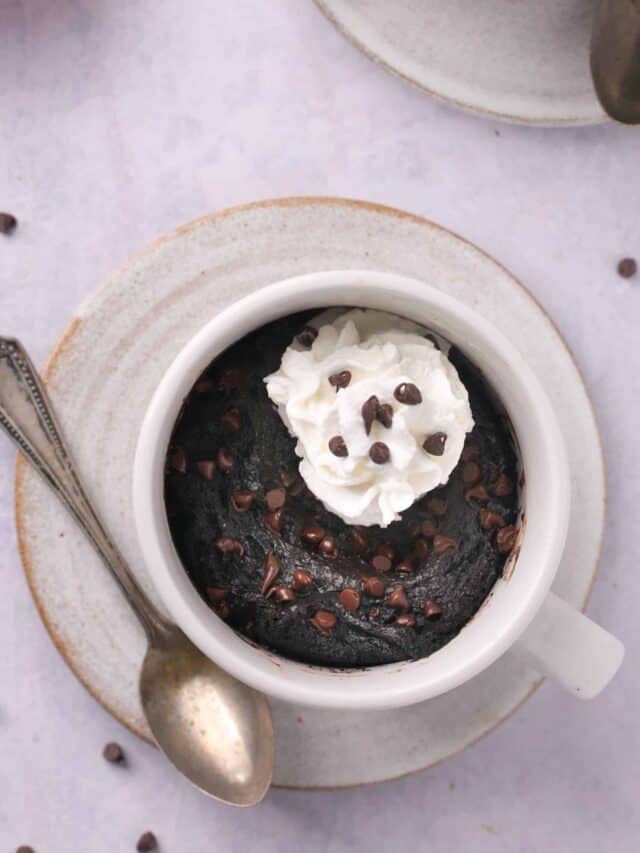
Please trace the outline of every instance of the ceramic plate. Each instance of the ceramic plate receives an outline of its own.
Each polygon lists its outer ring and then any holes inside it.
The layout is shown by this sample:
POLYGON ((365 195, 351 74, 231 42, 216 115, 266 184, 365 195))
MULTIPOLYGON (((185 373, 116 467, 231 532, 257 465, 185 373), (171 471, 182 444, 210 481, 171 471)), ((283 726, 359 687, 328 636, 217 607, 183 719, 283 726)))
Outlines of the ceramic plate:
POLYGON ((582 125, 600 122, 606 119, 594 92, 589 69, 589 49, 592 21, 597 0, 433 0, 315 0, 320 7, 341 32, 372 59, 425 90, 457 106, 513 122, 553 125, 582 125))
MULTIPOLYGON (((140 422, 160 377, 183 345, 210 317, 236 299, 268 283, 302 273, 330 269, 379 269, 423 279, 473 306, 513 341, 545 384, 565 434, 571 462, 574 499, 569 539, 554 589, 574 605, 584 607, 596 571, 604 519, 604 472, 598 434, 588 396, 573 360, 555 327, 525 289, 501 266, 464 240, 429 222, 398 211, 350 201, 326 199, 293 199, 274 201, 231 210, 197 221, 162 239, 117 271, 71 320, 46 369, 46 381, 90 493, 145 589, 158 601, 143 568, 133 529, 131 499, 132 463, 140 422)), ((465 748, 505 719, 535 688, 538 676, 506 655, 486 671, 457 690, 419 705, 390 712, 331 712, 272 702, 277 738, 275 784, 302 788, 335 787, 382 781, 424 768, 465 748)), ((142 737, 149 738, 137 697, 137 676, 145 648, 144 637, 120 593, 74 525, 37 475, 21 460, 17 473, 17 521, 21 553, 33 595, 53 640, 79 679, 113 715, 142 737)))

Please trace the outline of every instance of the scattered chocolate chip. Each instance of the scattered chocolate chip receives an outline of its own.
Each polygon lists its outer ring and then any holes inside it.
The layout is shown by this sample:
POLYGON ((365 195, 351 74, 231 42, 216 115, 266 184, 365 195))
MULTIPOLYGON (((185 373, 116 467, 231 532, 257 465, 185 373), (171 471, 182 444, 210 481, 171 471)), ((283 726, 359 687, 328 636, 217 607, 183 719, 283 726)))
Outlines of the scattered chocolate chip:
POLYGON ((363 554, 368 548, 368 541, 362 531, 356 528, 352 528, 350 534, 352 550, 357 554, 363 554))
POLYGON ((221 418, 221 425, 231 431, 237 432, 241 429, 240 414, 238 408, 230 408, 224 412, 221 418))
POLYGON ((406 627, 413 627, 416 625, 416 621, 414 617, 410 614, 401 614, 395 618, 395 624, 406 627))
POLYGON ((297 474, 286 469, 282 469, 280 473, 280 479, 283 486, 287 489, 291 488, 295 484, 298 479, 297 474))
MULTIPOLYGON (((428 518, 421 523, 420 528, 420 532, 422 536, 429 538, 435 536, 438 531, 438 526, 434 519, 428 518)), ((446 512, 446 506, 445 509, 446 512)))
POLYGON ((278 534, 281 532, 284 521, 284 516, 282 508, 266 513, 264 517, 264 521, 266 525, 273 533, 278 534))
POLYGON ((619 275, 624 278, 631 278, 637 273, 637 261, 633 258, 628 257, 620 260, 617 266, 617 270, 619 275))
POLYGON ((385 464, 389 462, 390 458, 390 451, 388 446, 383 442, 378 441, 372 444, 369 450, 369 455, 372 461, 376 464, 385 464))
POLYGON ((224 369, 218 378, 218 387, 225 391, 230 391, 242 387, 245 383, 247 378, 244 372, 240 368, 234 367, 224 369))
POLYGON ((378 546, 376 550, 376 554, 387 557, 389 560, 393 561, 395 554, 395 550, 393 546, 389 543, 383 543, 378 546))
POLYGON ((197 381, 194 387, 194 391, 199 394, 205 394, 211 392, 215 387, 213 381, 205 378, 197 381))
POLYGON ((414 545, 414 553, 417 558, 423 560, 427 558, 429 553, 429 544, 427 539, 421 537, 415 540, 414 545))
POLYGON ((318 525, 312 524, 304 527, 301 533, 302 539, 311 544, 316 545, 325 538, 325 530, 318 525))
POLYGON ((443 432, 436 432, 426 438, 423 444, 423 449, 432 456, 441 456, 443 455, 447 439, 447 435, 443 432))
POLYGON ((349 455, 347 446, 342 436, 336 435, 329 440, 328 445, 330 452, 337 457, 346 457, 349 455))
POLYGON ((376 415, 376 420, 386 428, 392 428, 394 410, 390 404, 385 403, 379 406, 376 415))
POLYGON ((351 381, 352 375, 350 371, 344 370, 330 375, 328 379, 329 383, 338 390, 338 389, 347 387, 351 381))
POLYGON ((385 584, 380 578, 374 577, 368 577, 364 584, 364 592, 369 596, 379 598, 383 596, 385 591, 385 584))
POLYGON ((206 593, 208 598, 212 603, 217 604, 219 603, 227 597, 230 591, 228 588, 210 587, 206 587, 206 593))
POLYGON ((403 573, 411 573, 415 571, 415 566, 413 562, 409 559, 404 559, 395 566, 395 571, 403 573))
POLYGON ((269 551, 265 558, 264 571, 263 578, 260 590, 261 594, 265 595, 279 574, 280 570, 280 564, 276 555, 269 551))
POLYGON ((229 606, 226 601, 221 601, 215 608, 215 612, 221 619, 226 620, 229 616, 231 611, 229 606))
POLYGON ((478 483, 470 489, 465 492, 464 498, 467 503, 471 503, 473 501, 486 502, 491 498, 484 484, 478 483))
POLYGON ((440 554, 445 552, 448 550, 456 550, 458 546, 456 540, 443 534, 438 534, 434 537, 433 544, 435 553, 440 554))
POLYGON ((427 507, 428 511, 437 517, 442 517, 446 514, 447 508, 447 504, 445 500, 437 498, 431 498, 427 503, 427 507))
POLYGON ((468 461, 462 466, 461 476, 464 483, 471 486, 477 483, 482 478, 482 470, 476 461, 468 461))
POLYGON ((494 528, 500 528, 504 527, 506 523, 503 517, 498 513, 492 510, 484 508, 480 510, 480 521, 481 525, 486 531, 494 528))
POLYGON ((427 619, 430 621, 435 621, 442 617, 442 609, 434 600, 428 599, 424 604, 423 608, 425 617, 427 619))
POLYGON ((505 474, 503 472, 491 486, 491 491, 495 496, 500 497, 508 496, 513 490, 513 481, 505 474))
POLYGON ((173 452, 171 458, 171 466, 175 472, 184 474, 187 469, 187 455, 185 450, 181 447, 177 447, 173 452))
POLYGON ((235 457, 232 451, 222 446, 218 451, 216 459, 217 467, 224 473, 231 471, 235 463, 235 457))
POLYGON ((436 350, 440 350, 440 346, 437 340, 434 335, 430 333, 425 333, 424 338, 432 342, 436 350))
POLYGON ((212 460, 202 460, 197 462, 197 468, 202 477, 206 480, 210 481, 213 479, 216 469, 216 463, 212 460))
POLYGON ((318 550, 320 554, 331 559, 337 558, 338 553, 338 547, 336 541, 333 536, 327 535, 318 543, 318 550))
POLYGON ((286 501, 286 492, 284 488, 281 487, 277 487, 266 492, 265 498, 268 509, 272 511, 282 508, 286 501))
POLYGON ((136 850, 140 853, 148 853, 153 850, 157 849, 157 840, 155 835, 152 832, 148 831, 141 835, 137 843, 136 850))
POLYGON ((336 616, 331 612, 323 610, 317 610, 310 622, 319 630, 326 634, 330 634, 336 623, 336 616))
POLYGON ((475 459, 479 454, 479 446, 473 443, 468 443, 470 444, 466 444, 462 451, 461 459, 466 462, 475 459))
POLYGON ((303 346, 307 348, 310 348, 318 335, 318 331, 313 326, 305 325, 296 337, 298 342, 303 346))
POLYGON ((386 603, 391 607, 395 609, 406 610, 409 608, 409 602, 403 586, 396 586, 386 598, 386 603))
POLYGON ((293 577, 292 586, 294 590, 298 590, 305 589, 312 585, 312 577, 307 571, 300 569, 296 569, 293 573, 293 577))
POLYGON ((284 585, 279 585, 270 589, 266 597, 273 597, 278 601, 284 603, 289 603, 295 600, 296 597, 294 591, 290 588, 284 585))
POLYGON ((419 405, 422 401, 422 395, 418 387, 412 383, 400 383, 394 391, 394 396, 398 401, 407 405, 419 405))
POLYGON ((223 553, 230 553, 235 552, 242 556, 244 555, 244 547, 239 541, 231 537, 224 536, 217 539, 215 545, 223 553))
POLYGON ((516 544, 517 536, 517 529, 512 525, 508 525, 498 530, 496 537, 496 541, 498 549, 501 553, 507 553, 511 551, 516 544))
POLYGON ((372 567, 378 572, 383 573, 389 571, 391 568, 392 564, 391 560, 387 557, 383 555, 377 555, 373 557, 371 563, 372 567))
POLYGON ((107 762, 120 764, 124 762, 125 756, 123 749, 117 742, 111 742, 106 744, 103 750, 103 756, 107 762))
POLYGON ((8 234, 12 232, 17 225, 17 221, 16 217, 9 213, 4 212, 0 212, 0 233, 4 234, 8 234))
POLYGON ((360 605, 360 595, 357 590, 350 588, 345 588, 339 593, 338 598, 342 606, 348 611, 354 611, 358 609, 360 605))
POLYGON ((234 510, 238 512, 246 512, 251 508, 256 496, 254 492, 250 490, 236 490, 231 493, 231 503, 234 510))
POLYGON ((370 433, 372 424, 376 418, 379 406, 380 405, 377 396, 371 395, 362 406, 361 411, 362 417, 364 422, 365 430, 367 437, 370 433))

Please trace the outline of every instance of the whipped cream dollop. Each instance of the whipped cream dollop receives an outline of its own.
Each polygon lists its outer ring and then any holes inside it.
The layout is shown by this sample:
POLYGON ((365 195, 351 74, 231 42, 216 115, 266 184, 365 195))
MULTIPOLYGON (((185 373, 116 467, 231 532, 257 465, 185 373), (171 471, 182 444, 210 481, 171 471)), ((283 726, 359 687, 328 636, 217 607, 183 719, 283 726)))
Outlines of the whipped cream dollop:
POLYGON ((369 309, 338 310, 332 308, 312 320, 284 352, 279 370, 265 378, 267 391, 289 431, 297 440, 296 453, 301 459, 299 471, 309 489, 329 510, 350 524, 387 526, 424 494, 447 481, 460 458, 466 435, 474 426, 467 392, 446 354, 437 347, 422 326, 394 315, 369 309))

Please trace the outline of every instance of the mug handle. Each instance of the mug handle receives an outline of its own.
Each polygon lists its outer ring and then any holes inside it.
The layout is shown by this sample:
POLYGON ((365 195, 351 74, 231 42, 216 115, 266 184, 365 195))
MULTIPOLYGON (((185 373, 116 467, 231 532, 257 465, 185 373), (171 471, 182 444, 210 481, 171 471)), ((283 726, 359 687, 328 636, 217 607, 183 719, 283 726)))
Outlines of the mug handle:
POLYGON ((519 658, 543 675, 548 676, 579 698, 590 699, 598 695, 614 676, 621 664, 624 656, 624 646, 618 639, 550 591, 539 611, 513 648, 519 658))

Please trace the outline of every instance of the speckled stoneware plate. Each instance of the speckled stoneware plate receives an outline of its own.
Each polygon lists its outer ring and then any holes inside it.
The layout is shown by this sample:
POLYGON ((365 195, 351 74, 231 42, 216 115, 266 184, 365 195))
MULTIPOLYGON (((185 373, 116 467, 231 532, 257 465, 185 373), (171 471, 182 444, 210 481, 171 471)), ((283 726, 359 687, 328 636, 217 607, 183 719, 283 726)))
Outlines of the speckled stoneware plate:
POLYGON ((388 69, 430 93, 460 107, 512 122, 547 125, 580 125, 603 122, 606 118, 594 92, 589 69, 589 50, 592 21, 597 0, 442 0, 315 0, 319 6, 340 31, 368 56, 388 69))
MULTIPOLYGON (((91 494, 146 590, 157 599, 143 568, 132 521, 131 490, 132 461, 141 420, 160 377, 181 347, 211 316, 232 301, 268 283, 310 271, 347 268, 387 270, 421 279, 467 302, 511 338, 543 381, 565 433, 571 463, 574 499, 568 543, 554 589, 574 605, 584 607, 596 572, 604 518, 605 489, 603 463, 596 423, 581 377, 556 328, 527 291, 501 266, 464 240, 425 220, 398 211, 362 203, 329 199, 293 199, 268 202, 226 211, 195 222, 162 239, 122 267, 74 316, 45 369, 47 384, 91 494)), ((390 712, 331 712, 272 702, 277 736, 276 785, 306 788, 348 786, 385 780, 427 767, 465 748, 501 722, 529 696, 537 684, 537 675, 506 655, 478 677, 452 692, 416 706, 390 712)), ((54 642, 81 681, 113 715, 142 737, 149 737, 137 697, 137 677, 145 646, 144 637, 117 588, 56 499, 30 468, 20 461, 17 474, 17 516, 20 548, 31 590, 54 642)))

